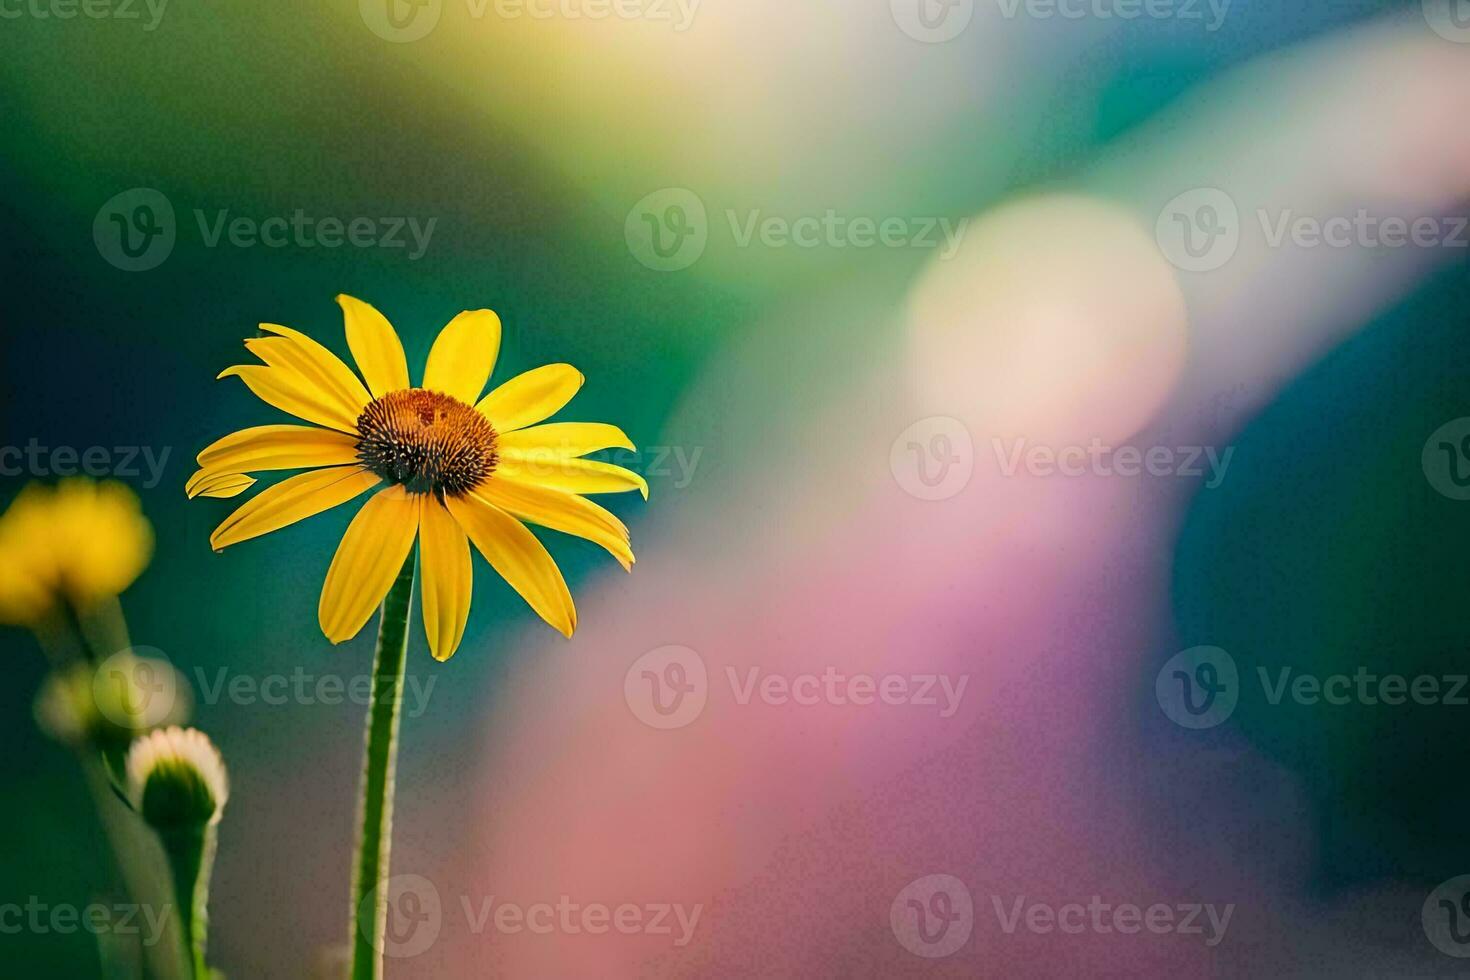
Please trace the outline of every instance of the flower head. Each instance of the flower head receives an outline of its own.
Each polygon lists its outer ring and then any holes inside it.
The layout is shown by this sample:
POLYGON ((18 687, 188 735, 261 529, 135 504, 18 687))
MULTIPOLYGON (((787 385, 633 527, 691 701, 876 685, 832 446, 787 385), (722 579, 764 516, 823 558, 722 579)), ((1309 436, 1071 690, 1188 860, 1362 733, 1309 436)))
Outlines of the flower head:
POLYGON ((126 590, 144 569, 152 553, 153 535, 135 494, 121 483, 73 477, 51 487, 35 483, 26 486, 0 518, 0 621, 28 626, 40 620, 61 599, 84 611, 126 590))
POLYGON ((420 386, 412 386, 401 341, 382 313, 360 300, 340 295, 348 344, 362 378, 320 343, 288 327, 262 323, 266 335, 244 343, 263 363, 230 367, 220 377, 239 377, 260 399, 313 425, 269 425, 246 429, 220 439, 198 455, 199 468, 185 488, 190 496, 233 497, 254 485, 256 472, 307 469, 260 492, 226 519, 210 538, 216 550, 265 534, 377 490, 351 522, 328 571, 319 605, 320 627, 334 644, 355 637, 382 601, 417 539, 422 567, 422 607, 431 653, 447 661, 462 640, 469 611, 472 574, 470 544, 551 625, 570 637, 577 623, 574 604, 556 563, 523 521, 584 538, 604 547, 627 569, 634 561, 625 524, 585 495, 637 490, 647 497, 647 482, 628 469, 582 457, 605 448, 634 448, 620 429, 603 423, 542 423, 572 400, 585 378, 568 364, 552 364, 518 375, 481 397, 498 355, 502 325, 490 310, 462 311, 443 328, 431 349, 420 386))
POLYGON ((208 737, 196 729, 173 726, 157 730, 134 741, 128 752, 125 765, 126 793, 129 801, 151 826, 164 829, 207 825, 218 821, 228 797, 228 779, 220 754, 208 737))

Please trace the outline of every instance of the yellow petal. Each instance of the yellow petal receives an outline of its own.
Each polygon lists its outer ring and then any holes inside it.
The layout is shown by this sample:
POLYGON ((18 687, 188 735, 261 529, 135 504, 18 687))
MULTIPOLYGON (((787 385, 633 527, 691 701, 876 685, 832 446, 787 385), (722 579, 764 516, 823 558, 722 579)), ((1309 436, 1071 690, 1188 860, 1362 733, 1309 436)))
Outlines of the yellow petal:
POLYGON ((12 565, 8 553, 0 564, 0 622, 9 625, 28 626, 41 621, 54 604, 54 597, 45 585, 26 570, 12 565))
POLYGON ((585 498, 559 490, 526 483, 497 474, 474 492, 490 503, 525 521, 581 537, 604 547, 628 570, 634 560, 626 526, 607 510, 585 498))
POLYGON ((201 451, 197 458, 201 467, 213 473, 246 473, 262 471, 352 464, 357 462, 357 438, 349 434, 314 427, 290 425, 270 425, 244 429, 223 437, 201 451))
POLYGON ((445 502, 450 512, 492 567, 549 624, 569 638, 576 627, 576 611, 568 588, 554 561, 539 540, 522 524, 510 515, 482 499, 471 495, 461 498, 447 497, 445 502))
POLYGON ((504 450, 542 451, 557 456, 576 457, 608 448, 637 449, 624 432, 616 426, 603 423, 563 422, 535 426, 501 434, 499 445, 504 450))
POLYGON ((236 510, 215 531, 209 541, 216 552, 230 545, 276 530, 344 503, 378 484, 381 478, 361 466, 344 466, 313 471, 291 477, 266 489, 236 510))
POLYGON ((304 380, 298 373, 264 365, 241 365, 231 367, 220 373, 219 378, 238 376, 262 401, 299 418, 343 432, 357 434, 356 415, 336 398, 304 380))
POLYGON ((636 490, 648 499, 648 485, 642 476, 628 469, 609 463, 575 458, 553 457, 534 451, 502 449, 495 477, 553 488, 575 494, 615 493, 636 490))
POLYGON ((418 530, 421 499, 419 495, 410 496, 402 486, 393 486, 375 495, 366 503, 348 527, 328 571, 319 603, 319 623, 325 635, 334 644, 350 639, 360 631, 384 599, 407 558, 418 530))
POLYGON ((462 312, 452 319, 439 334, 428 356, 422 388, 447 394, 467 404, 474 404, 484 389, 497 359, 501 336, 501 323, 494 311, 482 310, 462 312))
POLYGON ((579 371, 567 364, 552 364, 531 370, 509 380, 492 391, 475 407, 491 421, 499 433, 506 433, 537 423, 549 417, 566 405, 581 387, 585 379, 579 371))
POLYGON ((471 602, 472 584, 472 568, 468 539, 460 525, 438 500, 426 497, 422 504, 420 531, 420 548, 422 571, 422 603, 425 629, 431 652, 436 660, 447 661, 459 646, 465 630, 471 602))
POLYGON ((137 495, 117 481, 98 482, 85 478, 70 478, 58 484, 53 495, 49 544, 53 551, 60 585, 75 605, 89 607, 104 599, 119 595, 139 576, 152 556, 154 541, 152 529, 142 514, 137 495))
POLYGON ((11 566, 21 573, 25 581, 38 583, 51 594, 62 576, 61 566, 67 556, 61 553, 56 540, 56 488, 34 481, 25 484, 0 519, 0 563, 11 566))
POLYGON ((369 304, 344 294, 336 298, 343 311, 345 327, 349 347, 372 395, 376 398, 393 391, 410 388, 407 364, 401 341, 391 325, 381 313, 369 304))
POLYGON ((220 498, 230 498, 236 496, 257 482, 254 478, 241 474, 205 469, 199 469, 186 484, 186 494, 190 499, 201 496, 220 498))
MULTIPOLYGON (((296 366, 303 372, 341 397, 350 408, 359 413, 372 397, 351 369, 326 347, 303 333, 281 325, 262 323, 260 329, 278 335, 270 338, 255 338, 254 343, 269 351, 272 355, 296 366)), ((261 354, 266 363, 274 363, 271 358, 261 354)))

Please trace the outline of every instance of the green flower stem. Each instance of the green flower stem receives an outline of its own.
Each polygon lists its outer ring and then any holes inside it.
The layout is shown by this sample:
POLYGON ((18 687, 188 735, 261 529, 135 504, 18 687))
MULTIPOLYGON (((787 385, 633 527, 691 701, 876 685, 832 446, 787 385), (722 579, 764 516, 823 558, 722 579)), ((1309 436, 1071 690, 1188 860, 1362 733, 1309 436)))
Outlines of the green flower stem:
MULTIPOLYGON (((113 781, 102 751, 85 748, 79 751, 79 760, 95 802, 99 819, 109 844, 126 892, 131 901, 142 907, 157 910, 162 907, 168 896, 168 884, 157 863, 156 850, 145 825, 117 799, 112 789, 113 781)), ((157 944, 143 944, 143 955, 149 965, 148 976, 186 980, 184 949, 188 939, 170 922, 165 927, 157 944)))
POLYGON ((360 828, 357 845, 352 894, 352 980, 379 980, 383 974, 382 959, 387 909, 385 892, 378 887, 386 879, 390 861, 392 816, 398 730, 416 557, 412 549, 383 603, 374 667, 373 697, 369 709, 359 807, 360 828), (374 903, 370 916, 363 903, 371 896, 374 903))
POLYGON ((181 930, 185 938, 189 968, 185 975, 198 980, 207 980, 210 976, 205 957, 208 922, 207 904, 210 881, 217 843, 217 830, 214 823, 204 825, 182 826, 159 831, 159 837, 173 876, 174 893, 181 930))

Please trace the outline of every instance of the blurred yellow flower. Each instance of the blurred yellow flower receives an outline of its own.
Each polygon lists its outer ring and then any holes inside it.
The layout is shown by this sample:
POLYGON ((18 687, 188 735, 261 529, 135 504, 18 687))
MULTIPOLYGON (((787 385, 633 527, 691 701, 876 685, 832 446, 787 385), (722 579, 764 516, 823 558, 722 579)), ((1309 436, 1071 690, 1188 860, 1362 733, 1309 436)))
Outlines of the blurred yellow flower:
POLYGON ((615 426, 596 423, 541 423, 570 402, 585 378, 568 364, 552 364, 523 373, 480 397, 498 357, 502 324, 492 310, 463 311, 444 327, 429 353, 421 386, 412 387, 402 343, 387 319, 368 303, 339 295, 349 347, 363 378, 317 341, 283 325, 261 324, 268 336, 245 341, 246 348, 265 363, 230 367, 220 377, 237 376, 264 402, 315 425, 270 425, 246 429, 220 439, 198 454, 199 469, 185 487, 189 496, 235 497, 254 483, 252 472, 309 469, 267 488, 227 518, 210 537, 215 550, 288 526, 386 484, 353 519, 328 570, 319 605, 320 628, 334 644, 355 637, 383 601, 417 539, 422 562, 422 607, 431 653, 447 661, 463 638, 471 599, 470 542, 545 621, 569 637, 576 626, 575 606, 557 565, 523 521, 586 538, 608 550, 626 569, 634 562, 628 530, 614 515, 582 495, 648 489, 642 477, 620 466, 579 458, 600 449, 634 447, 615 426))
POLYGON ((133 492, 117 481, 98 482, 85 478, 73 478, 52 487, 37 483, 26 486, 0 518, 0 621, 22 625, 34 625, 62 599, 83 613, 126 590, 146 566, 152 554, 153 533, 133 492))

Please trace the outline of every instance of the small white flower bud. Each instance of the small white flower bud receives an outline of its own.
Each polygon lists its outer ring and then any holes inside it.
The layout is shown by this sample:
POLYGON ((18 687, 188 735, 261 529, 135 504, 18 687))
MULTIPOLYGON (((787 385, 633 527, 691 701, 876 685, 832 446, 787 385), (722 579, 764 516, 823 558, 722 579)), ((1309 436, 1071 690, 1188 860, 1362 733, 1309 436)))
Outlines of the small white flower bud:
POLYGON ((174 727, 157 730, 134 741, 126 759, 126 790, 130 802, 149 824, 160 829, 205 825, 217 822, 228 796, 228 779, 220 754, 207 736, 195 729, 174 727))

